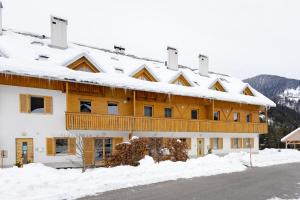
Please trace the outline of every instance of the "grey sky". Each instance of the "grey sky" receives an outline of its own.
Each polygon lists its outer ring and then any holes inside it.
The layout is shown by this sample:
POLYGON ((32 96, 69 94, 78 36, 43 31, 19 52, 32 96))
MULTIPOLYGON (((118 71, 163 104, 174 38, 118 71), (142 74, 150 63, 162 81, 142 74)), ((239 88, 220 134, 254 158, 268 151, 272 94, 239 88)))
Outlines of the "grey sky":
POLYGON ((278 75, 300 79, 300 1, 296 0, 196 0, 162 0, 112 0, 108 1, 94 0, 2 0, 4 7, 3 21, 4 27, 50 35, 50 29, 49 18, 50 14, 66 17, 69 21, 69 40, 111 49, 114 44, 120 44, 125 47, 127 53, 164 60, 166 59, 166 49, 168 45, 175 47, 179 50, 179 63, 185 65, 198 66, 197 54, 201 53, 210 56, 210 70, 227 74, 241 78, 245 78, 264 73, 278 75))

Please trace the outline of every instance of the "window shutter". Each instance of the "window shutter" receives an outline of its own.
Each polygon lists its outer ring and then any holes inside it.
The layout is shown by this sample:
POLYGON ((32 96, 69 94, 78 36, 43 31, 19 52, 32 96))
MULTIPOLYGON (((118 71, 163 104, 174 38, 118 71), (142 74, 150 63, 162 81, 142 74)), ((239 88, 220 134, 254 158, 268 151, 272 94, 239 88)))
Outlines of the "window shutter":
POLYGON ((116 151, 116 145, 122 143, 123 142, 123 138, 113 138, 113 155, 116 151))
POLYGON ((45 113, 52 114, 53 110, 53 101, 51 96, 46 96, 45 98, 44 96, 44 101, 45 113))
POLYGON ((186 138, 186 141, 188 149, 191 149, 191 138, 186 138))
POLYGON ((94 138, 90 138, 92 137, 88 138, 83 138, 83 153, 85 164, 86 166, 90 166, 94 164, 94 138))
POLYGON ((223 149, 223 138, 218 138, 218 149, 223 149))
POLYGON ((214 138, 210 138, 210 148, 213 149, 214 147, 214 138))
POLYGON ((29 111, 29 95, 24 94, 20 94, 20 112, 23 113, 28 113, 29 111))
POLYGON ((231 149, 234 149, 234 138, 231 138, 231 149))
POLYGON ((76 153, 76 138, 68 138, 68 154, 71 155, 75 155, 76 153))
POLYGON ((55 154, 55 139, 53 138, 46 138, 46 149, 47 149, 46 151, 48 156, 54 156, 55 154))
POLYGON ((238 144, 239 144, 238 148, 242 148, 243 143, 242 138, 239 138, 238 140, 238 144))

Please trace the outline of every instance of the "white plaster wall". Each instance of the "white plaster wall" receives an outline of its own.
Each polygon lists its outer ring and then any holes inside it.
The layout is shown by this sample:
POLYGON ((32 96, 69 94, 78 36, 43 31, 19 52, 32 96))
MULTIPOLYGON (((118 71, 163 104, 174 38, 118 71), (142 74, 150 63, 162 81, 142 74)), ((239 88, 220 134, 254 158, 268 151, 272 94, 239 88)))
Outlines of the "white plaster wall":
POLYGON ((0 149, 8 150, 8 158, 4 158, 4 165, 12 165, 16 163, 15 140, 17 138, 33 138, 34 152, 34 162, 52 163, 55 162, 68 162, 75 159, 75 156, 46 156, 46 137, 63 136, 67 134, 65 130, 65 121, 66 99, 65 94, 60 91, 30 88, 0 85, 0 149), (53 114, 48 114, 20 113, 19 108, 19 93, 37 95, 53 96, 53 114))

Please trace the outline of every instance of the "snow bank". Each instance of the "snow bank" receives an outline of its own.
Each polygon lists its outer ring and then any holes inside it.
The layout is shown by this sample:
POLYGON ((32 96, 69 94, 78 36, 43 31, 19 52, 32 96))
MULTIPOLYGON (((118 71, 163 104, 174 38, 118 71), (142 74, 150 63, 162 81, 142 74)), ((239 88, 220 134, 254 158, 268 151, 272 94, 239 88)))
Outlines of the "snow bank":
MULTIPOLYGON (((186 162, 176 162, 166 161, 156 164, 151 157, 146 157, 140 161, 140 166, 136 167, 126 166, 122 166, 111 168, 100 168, 87 170, 86 173, 81 173, 81 169, 63 169, 59 170, 48 167, 38 163, 26 165, 22 168, 16 168, 0 169, 0 199, 11 200, 19 199, 26 200, 46 200, 73 199, 106 191, 134 186, 147 184, 170 180, 175 180, 179 178, 188 178, 214 175, 218 174, 236 172, 246 170, 245 164, 249 164, 249 154, 243 152, 239 153, 232 153, 226 156, 222 157, 214 155, 208 155, 204 157, 195 159, 190 159, 186 162)), ((253 156, 253 165, 258 167, 279 164, 295 162, 300 162, 300 152, 295 150, 283 150, 279 151, 274 149, 268 149, 260 152, 253 156)))

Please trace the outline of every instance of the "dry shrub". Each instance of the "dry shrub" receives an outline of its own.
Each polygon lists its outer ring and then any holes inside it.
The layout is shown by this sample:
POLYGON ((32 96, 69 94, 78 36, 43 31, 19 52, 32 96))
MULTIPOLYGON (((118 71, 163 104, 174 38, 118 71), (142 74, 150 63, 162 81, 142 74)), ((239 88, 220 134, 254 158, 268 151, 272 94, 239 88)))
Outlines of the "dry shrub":
POLYGON ((139 165, 139 160, 143 159, 147 152, 147 144, 146 139, 140 138, 133 138, 128 142, 122 143, 117 145, 116 148, 117 152, 109 158, 108 157, 105 161, 105 166, 110 167, 122 165, 126 165, 137 166, 139 165))

